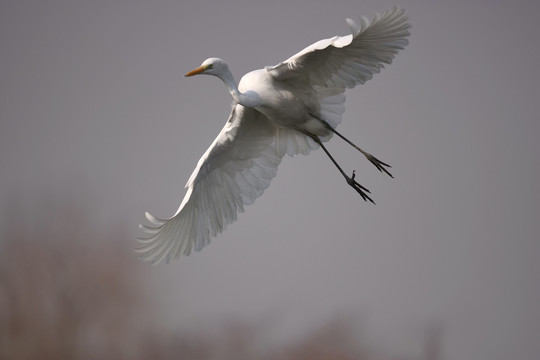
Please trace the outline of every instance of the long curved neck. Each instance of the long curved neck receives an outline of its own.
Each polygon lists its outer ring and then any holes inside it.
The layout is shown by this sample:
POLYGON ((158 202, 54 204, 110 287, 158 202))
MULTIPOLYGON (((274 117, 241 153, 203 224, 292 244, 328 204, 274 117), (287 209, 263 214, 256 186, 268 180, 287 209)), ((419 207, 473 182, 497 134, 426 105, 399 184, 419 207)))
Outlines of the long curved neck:
POLYGON ((228 68, 217 76, 224 82, 228 89, 235 102, 241 105, 248 107, 255 107, 261 104, 260 98, 255 92, 251 92, 243 93, 238 90, 238 86, 232 74, 228 68))

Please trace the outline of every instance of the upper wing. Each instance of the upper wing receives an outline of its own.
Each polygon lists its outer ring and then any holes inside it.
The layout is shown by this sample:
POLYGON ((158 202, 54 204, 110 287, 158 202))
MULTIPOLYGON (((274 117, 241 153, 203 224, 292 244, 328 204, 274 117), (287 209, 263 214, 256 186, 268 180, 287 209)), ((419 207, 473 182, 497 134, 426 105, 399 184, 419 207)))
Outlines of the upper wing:
POLYGON ((319 87, 343 89, 351 88, 372 78, 374 73, 378 73, 385 63, 390 64, 395 54, 408 44, 409 26, 404 10, 396 8, 388 11, 381 17, 377 14, 371 23, 364 17, 360 18, 360 26, 350 19, 346 20, 353 34, 345 36, 337 36, 316 42, 285 61, 267 69, 272 76, 279 80, 303 81, 315 88, 319 87))
POLYGON ((198 251, 210 243, 210 238, 225 230, 226 226, 236 220, 238 211, 244 212, 244 205, 249 205, 264 192, 277 172, 277 168, 282 158, 276 153, 275 138, 275 126, 260 112, 237 104, 233 107, 228 121, 217 137, 199 161, 186 186, 187 192, 176 214, 170 219, 158 219, 146 212, 146 217, 154 226, 140 226, 149 237, 139 239, 144 245, 138 249, 143 260, 149 260, 156 263, 165 258, 167 261, 178 258, 181 254, 189 255, 193 250, 198 251))

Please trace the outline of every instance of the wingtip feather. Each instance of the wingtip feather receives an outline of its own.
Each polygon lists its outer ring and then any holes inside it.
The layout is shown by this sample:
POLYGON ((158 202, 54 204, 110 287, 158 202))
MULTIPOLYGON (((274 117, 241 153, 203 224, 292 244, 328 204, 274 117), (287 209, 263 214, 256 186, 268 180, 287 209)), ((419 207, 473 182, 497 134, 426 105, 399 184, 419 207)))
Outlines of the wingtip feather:
POLYGON ((347 18, 346 21, 349 28, 353 37, 356 37, 361 31, 362 30, 355 21, 349 18, 347 18))
POLYGON ((153 223, 152 224, 160 226, 164 224, 166 221, 165 219, 161 219, 156 217, 152 215, 147 211, 145 212, 145 216, 149 222, 153 223))

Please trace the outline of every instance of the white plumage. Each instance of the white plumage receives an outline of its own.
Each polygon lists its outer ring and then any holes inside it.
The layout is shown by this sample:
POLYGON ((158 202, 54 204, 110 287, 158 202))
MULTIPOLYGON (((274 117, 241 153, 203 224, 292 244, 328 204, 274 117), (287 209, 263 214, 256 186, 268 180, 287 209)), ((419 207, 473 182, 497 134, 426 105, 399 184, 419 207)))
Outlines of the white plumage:
POLYGON ((393 59, 396 53, 408 44, 409 26, 404 11, 394 7, 382 16, 376 15, 370 24, 363 16, 359 25, 347 18, 351 34, 317 41, 282 63, 246 74, 237 85, 226 63, 218 58, 206 59, 200 67, 190 72, 186 76, 201 74, 217 76, 226 84, 235 102, 227 122, 215 140, 201 158, 186 185, 187 192, 176 214, 168 219, 160 219, 145 213, 152 226, 140 225, 148 237, 138 239, 144 245, 137 249, 142 259, 156 263, 164 259, 168 261, 200 250, 237 218, 237 214, 264 192, 277 172, 277 168, 284 155, 306 154, 321 146, 351 186, 366 200, 373 201, 368 195, 369 191, 354 180, 354 174, 348 177, 322 144, 335 133, 359 150, 380 170, 391 176, 385 167, 390 167, 350 142, 335 130, 344 111, 345 89, 364 83, 393 59))

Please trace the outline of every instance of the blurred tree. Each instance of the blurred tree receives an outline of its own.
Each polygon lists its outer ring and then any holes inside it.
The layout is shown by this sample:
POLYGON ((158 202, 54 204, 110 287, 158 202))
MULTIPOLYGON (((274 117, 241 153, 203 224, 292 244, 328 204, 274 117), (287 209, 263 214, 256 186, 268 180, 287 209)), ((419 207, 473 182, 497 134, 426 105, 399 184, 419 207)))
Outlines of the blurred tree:
POLYGON ((143 312, 139 311, 143 304, 143 293, 139 282, 140 274, 130 246, 124 246, 128 237, 125 232, 119 230, 103 231, 99 234, 89 229, 98 227, 88 223, 85 212, 72 206, 62 208, 53 204, 37 209, 30 214, 17 211, 9 218, 0 243, 0 359, 50 359, 135 358, 138 351, 137 337, 141 336, 140 329, 145 321, 143 312))
MULTIPOLYGON (((228 323, 219 329, 197 334, 180 332, 161 328, 153 315, 151 303, 147 302, 143 286, 148 265, 140 262, 132 251, 133 243, 127 231, 100 227, 97 221, 80 207, 49 199, 30 211, 23 211, 14 206, 4 219, 6 226, 0 232, 0 360, 53 359, 158 359, 224 359, 244 360, 253 359, 304 360, 359 360, 386 359, 366 350, 349 322, 338 319, 311 333, 304 340, 278 348, 260 350, 265 339, 256 326, 236 322, 228 323)), ((424 360, 440 359, 440 332, 433 331, 427 337, 424 360)))

